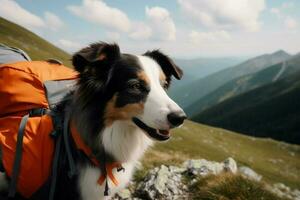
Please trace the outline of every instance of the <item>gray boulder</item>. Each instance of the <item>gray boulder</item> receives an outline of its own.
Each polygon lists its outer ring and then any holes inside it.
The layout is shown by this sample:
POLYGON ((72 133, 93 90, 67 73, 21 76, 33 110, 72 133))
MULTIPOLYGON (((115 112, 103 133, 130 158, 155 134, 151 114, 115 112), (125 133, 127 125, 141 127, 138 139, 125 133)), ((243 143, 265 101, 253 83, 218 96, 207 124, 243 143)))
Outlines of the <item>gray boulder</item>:
POLYGON ((128 189, 124 189, 120 191, 116 194, 116 197, 118 197, 118 199, 122 199, 126 200, 133 199, 131 198, 132 196, 131 191, 128 189))
POLYGON ((236 161, 232 158, 231 157, 227 158, 224 162, 223 160, 224 166, 224 170, 228 172, 234 173, 234 175, 237 171, 238 170, 236 161))
POLYGON ((227 172, 236 173, 237 171, 237 165, 234 159, 232 158, 228 158, 223 162, 221 163, 212 161, 208 161, 204 159, 196 160, 188 160, 183 163, 183 165, 187 170, 190 173, 194 175, 207 176, 205 175, 212 174, 216 175, 222 172, 227 172))
POLYGON ((258 174, 253 170, 251 168, 244 166, 242 166, 238 168, 238 170, 241 174, 241 175, 245 177, 256 181, 260 181, 262 177, 262 176, 258 174))
POLYGON ((171 200, 180 199, 185 199, 186 192, 187 188, 182 182, 181 177, 182 179, 182 174, 185 170, 181 168, 173 166, 167 167, 163 165, 155 168, 149 171, 143 182, 139 183, 137 187, 136 192, 139 196, 144 196, 148 199, 167 199, 171 200))
POLYGON ((266 188, 273 193, 282 198, 293 200, 300 200, 300 191, 298 189, 294 189, 294 190, 282 183, 276 183, 271 186, 272 185, 268 185, 266 188))

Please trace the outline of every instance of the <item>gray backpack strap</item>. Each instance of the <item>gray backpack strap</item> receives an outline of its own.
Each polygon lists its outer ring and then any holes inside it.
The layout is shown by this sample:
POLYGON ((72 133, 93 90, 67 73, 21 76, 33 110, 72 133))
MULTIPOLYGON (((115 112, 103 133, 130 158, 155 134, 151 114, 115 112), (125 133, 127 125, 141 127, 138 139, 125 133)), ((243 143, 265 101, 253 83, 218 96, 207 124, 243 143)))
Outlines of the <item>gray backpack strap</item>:
POLYGON ((13 47, 9 47, 5 45, 0 43, 0 64, 9 63, 11 63, 21 61, 31 61, 31 59, 23 50, 13 47))
POLYGON ((16 150, 15 155, 12 173, 11 178, 11 180, 9 188, 8 197, 11 198, 15 197, 17 186, 18 179, 20 168, 22 156, 22 152, 23 142, 24 131, 27 123, 28 117, 29 119, 29 114, 28 114, 24 116, 23 117, 19 126, 17 138, 16 150))
MULTIPOLYGON (((55 110, 56 105, 63 101, 69 100, 66 98, 66 94, 70 92, 74 87, 76 83, 76 80, 57 80, 55 81, 48 81, 44 82, 45 92, 46 90, 46 95, 50 109, 55 110)), ((67 157, 69 164, 70 169, 69 173, 69 177, 72 177, 77 173, 74 159, 72 155, 71 148, 69 140, 70 135, 69 133, 70 113, 66 112, 63 122, 63 141, 67 156, 67 157)))
POLYGON ((54 200, 55 196, 56 185, 58 173, 58 165, 60 157, 61 152, 62 140, 62 123, 61 118, 57 115, 53 114, 52 118, 54 122, 54 132, 51 134, 55 140, 55 148, 53 161, 52 166, 52 171, 50 188, 49 193, 49 200, 54 200))
POLYGON ((64 120, 63 131, 63 138, 66 152, 70 170, 68 173, 69 178, 71 178, 78 173, 77 172, 77 171, 74 159, 72 153, 71 147, 69 139, 70 135, 69 124, 70 126, 70 113, 67 113, 65 116, 64 120))
POLYGON ((2 156, 2 152, 0 147, 0 174, 1 172, 4 173, 5 172, 5 168, 4 168, 2 159, 3 157, 2 156))
POLYGON ((11 198, 15 197, 17 189, 17 186, 20 169, 22 158, 23 141, 24 133, 28 119, 29 117, 40 116, 50 113, 48 112, 50 111, 44 108, 36 108, 38 109, 34 109, 30 110, 28 114, 22 117, 19 127, 18 132, 17 139, 15 156, 13 166, 11 178, 9 188, 8 197, 11 198))

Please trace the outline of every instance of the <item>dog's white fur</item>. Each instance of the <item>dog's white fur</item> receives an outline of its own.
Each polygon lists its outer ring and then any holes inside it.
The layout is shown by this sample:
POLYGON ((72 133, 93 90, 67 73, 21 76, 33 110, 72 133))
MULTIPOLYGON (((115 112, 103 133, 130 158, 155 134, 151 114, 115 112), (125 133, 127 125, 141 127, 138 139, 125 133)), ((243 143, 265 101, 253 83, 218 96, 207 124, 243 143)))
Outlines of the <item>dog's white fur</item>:
POLYGON ((139 119, 149 126, 156 129, 166 130, 170 129, 169 123, 167 117, 168 114, 172 112, 184 112, 167 94, 160 81, 160 73, 162 73, 162 69, 160 67, 155 61, 150 58, 146 56, 138 56, 139 60, 150 81, 150 92, 145 103, 144 108, 144 113, 140 116, 138 116, 139 119))
MULTIPOLYGON (((125 168, 125 172, 121 171, 117 173, 115 168, 113 172, 120 184, 116 187, 109 180, 109 184, 110 188, 112 194, 125 187, 130 180, 135 166, 138 161, 141 157, 148 146, 152 144, 152 140, 145 135, 142 131, 130 122, 122 121, 115 121, 111 127, 105 128, 101 135, 102 135, 103 144, 106 151, 114 155, 117 160, 123 164, 121 165, 125 168)), ((104 189, 104 184, 100 186, 96 183, 101 174, 101 172, 99 168, 88 166, 90 167, 85 167, 80 170, 79 183, 79 187, 82 199, 87 200, 97 200, 102 199, 99 197, 103 197, 104 189)))
MULTIPOLYGON (((114 168, 113 173, 114 175, 120 183, 116 188, 110 180, 108 181, 112 195, 126 186, 129 182, 136 164, 148 147, 152 144, 152 140, 140 129, 130 121, 115 121, 111 126, 104 129, 100 135, 103 137, 98 139, 104 143, 100 145, 103 145, 106 151, 115 157, 117 161, 122 163, 122 165, 125 169, 125 172, 118 172, 114 168)), ((175 112, 182 111, 180 107, 172 100, 168 97, 160 82, 159 76, 161 72, 161 69, 155 61, 145 56, 137 56, 150 81, 150 92, 145 103, 143 114, 137 117, 149 126, 157 129, 166 130, 170 129, 167 116, 170 112, 175 112)), ((79 183, 78 187, 83 200, 100 200, 104 198, 104 191, 105 183, 101 187, 96 183, 101 174, 101 172, 99 168, 91 166, 79 166, 79 183)), ((0 191, 7 188, 7 182, 4 174, 0 173, 0 191)))

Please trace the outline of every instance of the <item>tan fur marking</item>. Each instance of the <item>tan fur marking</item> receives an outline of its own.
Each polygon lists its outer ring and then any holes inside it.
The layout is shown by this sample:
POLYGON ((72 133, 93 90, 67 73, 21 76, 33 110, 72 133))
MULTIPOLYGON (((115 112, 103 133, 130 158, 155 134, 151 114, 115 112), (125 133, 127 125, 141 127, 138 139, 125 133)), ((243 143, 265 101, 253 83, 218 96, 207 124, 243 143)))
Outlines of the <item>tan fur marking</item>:
POLYGON ((150 84, 150 79, 149 78, 144 71, 142 71, 137 74, 137 75, 139 79, 144 80, 149 86, 150 84))
POLYGON ((163 83, 166 81, 166 77, 163 71, 161 70, 160 69, 159 79, 160 77, 160 82, 163 83))
POLYGON ((141 103, 128 104, 122 107, 115 107, 115 103, 117 98, 117 95, 114 95, 113 97, 108 103, 106 107, 105 116, 104 115, 105 119, 104 123, 106 127, 111 126, 114 121, 119 120, 129 120, 133 117, 139 114, 141 114, 143 113, 144 105, 145 104, 141 103))

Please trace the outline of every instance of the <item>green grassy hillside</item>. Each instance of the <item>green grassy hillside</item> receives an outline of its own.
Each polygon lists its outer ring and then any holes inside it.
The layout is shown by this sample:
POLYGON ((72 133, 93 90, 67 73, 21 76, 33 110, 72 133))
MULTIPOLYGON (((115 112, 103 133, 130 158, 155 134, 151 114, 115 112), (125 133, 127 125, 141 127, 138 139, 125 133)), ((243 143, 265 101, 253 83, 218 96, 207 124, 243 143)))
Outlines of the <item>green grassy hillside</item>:
POLYGON ((286 61, 273 65, 267 68, 255 73, 239 77, 229 82, 197 101, 187 108, 185 110, 189 115, 192 120, 194 116, 199 114, 204 110, 221 102, 225 100, 259 87, 264 85, 281 79, 287 76, 295 73, 300 70, 300 54, 292 57, 286 61))
POLYGON ((143 164, 146 168, 161 164, 180 164, 188 158, 193 158, 197 159, 202 158, 210 160, 222 161, 231 156, 241 165, 249 166, 259 173, 263 175, 265 181, 270 182, 282 182, 294 188, 300 188, 300 146, 279 142, 269 139, 259 139, 239 134, 233 132, 188 121, 180 128, 176 129, 172 132, 173 136, 170 141, 162 143, 157 143, 151 150, 147 152, 143 160, 143 164))
POLYGON ((238 77, 249 74, 257 72, 261 70, 274 64, 279 63, 289 58, 290 55, 283 51, 278 51, 271 54, 265 54, 248 60, 240 64, 233 67, 227 68, 218 72, 217 72, 199 80, 194 81, 191 83, 182 87, 178 87, 176 93, 172 95, 176 101, 182 106, 186 108, 198 100, 207 95, 228 82, 238 77))
POLYGON ((204 111, 195 117, 194 120, 215 126, 222 127, 228 129, 255 136, 269 137, 293 143, 300 143, 300 103, 299 99, 300 95, 300 72, 273 83, 253 90, 225 101, 204 111))
POLYGON ((28 53, 32 60, 42 60, 52 58, 58 59, 68 66, 72 66, 70 60, 70 55, 64 51, 51 44, 45 40, 28 30, 18 25, 8 21, 0 17, 0 43, 10 46, 16 47, 21 49, 28 53))

